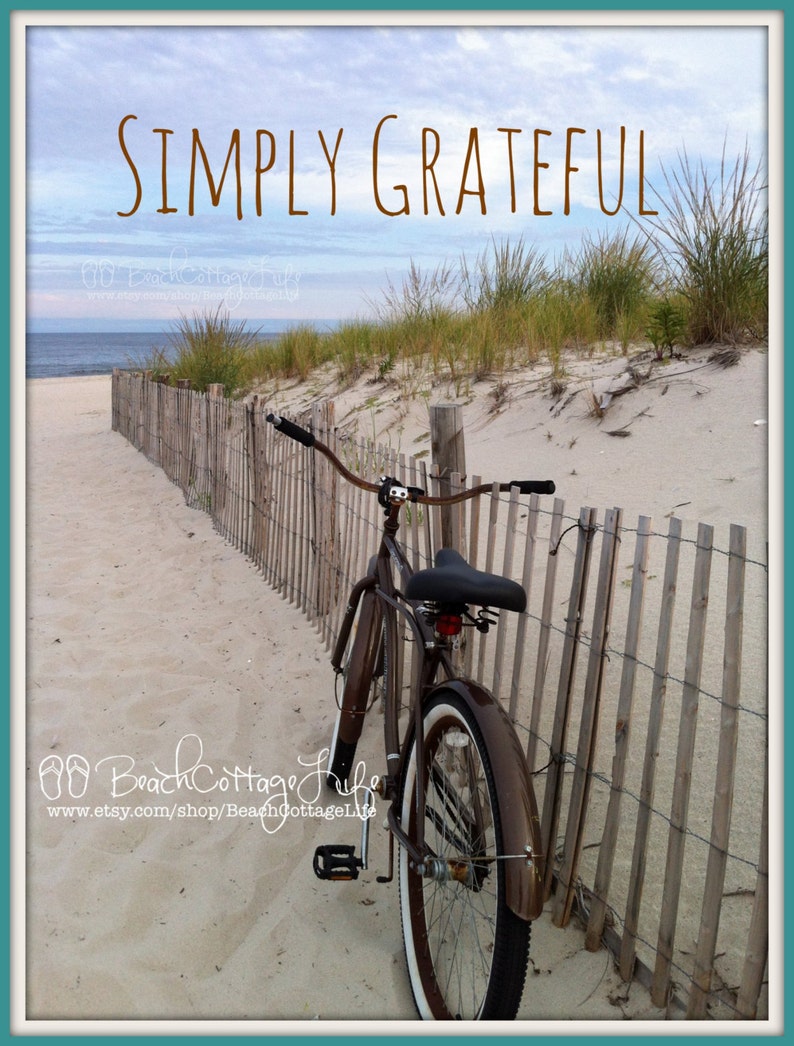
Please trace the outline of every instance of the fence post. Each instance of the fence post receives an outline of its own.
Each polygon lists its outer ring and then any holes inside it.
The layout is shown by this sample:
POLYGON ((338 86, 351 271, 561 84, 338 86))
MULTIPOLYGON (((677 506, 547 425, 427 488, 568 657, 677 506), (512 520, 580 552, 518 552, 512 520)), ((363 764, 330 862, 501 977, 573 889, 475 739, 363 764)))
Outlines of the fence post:
MULTIPOLYGON (((459 473, 464 484, 466 479, 465 447, 462 406, 455 404, 436 404, 429 407, 430 421, 432 463, 438 466, 439 484, 439 493, 444 496, 452 492, 452 474, 459 473)), ((443 547, 454 547, 453 521, 451 507, 441 508, 441 539, 443 547)))

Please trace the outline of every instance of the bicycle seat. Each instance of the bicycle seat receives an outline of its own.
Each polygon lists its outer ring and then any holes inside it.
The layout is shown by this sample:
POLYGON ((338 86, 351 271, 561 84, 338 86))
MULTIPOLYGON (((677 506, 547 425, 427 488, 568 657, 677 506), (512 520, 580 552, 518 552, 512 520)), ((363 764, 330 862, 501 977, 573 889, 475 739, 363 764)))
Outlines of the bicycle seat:
POLYGON ((457 551, 445 547, 436 553, 435 566, 417 572, 411 576, 406 586, 405 595, 408 600, 427 600, 439 603, 462 603, 521 612, 526 608, 526 594, 522 586, 513 580, 497 575, 479 571, 471 567, 457 551))

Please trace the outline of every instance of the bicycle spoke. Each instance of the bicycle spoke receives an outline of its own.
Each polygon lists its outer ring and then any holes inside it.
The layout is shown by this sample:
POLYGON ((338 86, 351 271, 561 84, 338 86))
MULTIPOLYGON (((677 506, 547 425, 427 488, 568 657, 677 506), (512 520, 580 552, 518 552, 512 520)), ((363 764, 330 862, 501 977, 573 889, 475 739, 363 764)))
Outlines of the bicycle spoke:
POLYGON ((454 818, 462 832, 470 839, 472 834, 472 829, 474 825, 474 820, 463 804, 458 793, 444 769, 434 762, 430 769, 430 779, 438 795, 442 800, 449 814, 454 818))
POLYGON ((434 966, 443 995, 461 1000, 468 997, 482 1002, 488 983, 495 936, 495 894, 477 894, 458 884, 434 884, 426 909, 428 946, 434 956, 434 966))
MULTIPOLYGON (((467 776, 469 781, 469 788, 473 806, 473 820, 479 827, 477 841, 484 840, 486 825, 482 805, 481 791, 484 786, 483 779, 474 766, 474 757, 468 745, 466 751, 467 776)), ((480 845, 480 849, 485 848, 480 845)))
POLYGON ((461 732, 451 731, 457 739, 457 744, 449 746, 449 752, 445 752, 447 765, 442 766, 436 758, 432 760, 429 770, 429 780, 441 809, 427 801, 426 818, 438 833, 441 847, 434 847, 433 855, 471 864, 471 888, 481 891, 490 873, 490 856, 486 838, 487 826, 493 820, 485 816, 482 803, 483 779, 471 743, 460 744, 461 732))
MULTIPOLYGON (((426 819, 440 832, 442 841, 445 844, 451 843, 458 854, 463 855, 467 853, 469 849, 468 842, 453 834, 448 830, 446 820, 434 808, 427 806, 425 812, 426 819)), ((440 857, 447 851, 448 847, 445 845, 440 854, 436 848, 431 851, 433 856, 440 857)))
MULTIPOLYGON (((473 845, 472 832, 474 826, 473 821, 464 806, 459 794, 452 784, 448 774, 434 762, 430 769, 430 781, 434 787, 435 793, 448 817, 443 814, 430 805, 426 806, 426 816, 441 835, 444 842, 451 844, 457 855, 463 857, 472 854, 473 845)), ((443 852, 450 851, 448 845, 443 852)))

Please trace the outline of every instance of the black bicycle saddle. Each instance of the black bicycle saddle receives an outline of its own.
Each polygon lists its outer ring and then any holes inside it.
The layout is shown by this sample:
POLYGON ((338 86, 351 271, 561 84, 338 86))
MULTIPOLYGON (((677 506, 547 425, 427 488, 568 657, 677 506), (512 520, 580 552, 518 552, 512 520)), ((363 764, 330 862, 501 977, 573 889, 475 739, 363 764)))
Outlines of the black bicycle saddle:
POLYGON ((435 566, 413 573, 406 586, 405 595, 408 600, 425 600, 440 603, 462 603, 521 612, 526 609, 526 594, 522 586, 513 580, 497 575, 475 570, 455 549, 443 548, 436 553, 435 566))

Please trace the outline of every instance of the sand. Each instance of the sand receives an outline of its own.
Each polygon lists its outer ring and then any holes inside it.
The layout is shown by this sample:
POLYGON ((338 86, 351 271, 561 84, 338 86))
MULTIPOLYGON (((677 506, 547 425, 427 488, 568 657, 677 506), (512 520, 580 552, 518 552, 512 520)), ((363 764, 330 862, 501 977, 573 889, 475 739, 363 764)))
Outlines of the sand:
MULTIPOLYGON (((375 382, 367 372, 351 385, 336 386, 330 367, 314 381, 287 383, 263 390, 264 398, 289 416, 320 396, 334 398, 336 424, 410 455, 429 447, 427 403, 459 402, 463 407, 467 473, 489 480, 507 470, 512 478, 554 478, 558 495, 571 506, 622 507, 626 519, 651 514, 657 522, 674 513, 684 521, 706 521, 721 527, 738 522, 765 543, 768 524, 766 470, 770 414, 767 351, 746 350, 732 367, 719 366, 722 351, 719 347, 689 351, 684 357, 655 362, 653 352, 595 354, 592 359, 565 359, 555 389, 548 363, 475 382, 465 378, 455 384, 412 369, 389 373, 387 382, 375 382), (415 391, 411 399, 403 395, 406 387, 415 391)), ((772 391, 773 410, 782 391, 775 381, 772 391)))
MULTIPOLYGON (((109 377, 27 382, 27 585, 27 720, 25 729, 26 847, 26 925, 26 962, 15 983, 15 1027, 44 1034, 68 1021, 68 1029, 123 1030, 128 1022, 159 1022, 168 1030, 241 1033, 298 1029, 303 1034, 333 1032, 350 1020, 358 1033, 387 1020, 389 1033, 412 1030, 415 1018, 403 957, 396 884, 375 883, 385 866, 385 835, 376 816, 369 869, 355 883, 327 884, 314 878, 310 857, 318 843, 358 842, 359 819, 321 816, 315 769, 333 725, 332 675, 325 650, 310 625, 267 586, 253 566, 214 531, 208 516, 187 507, 177 487, 111 429, 109 377), (277 796, 285 788, 296 810, 283 824, 262 824, 249 810, 265 789, 277 796)), ((467 470, 489 478, 496 454, 510 474, 554 476, 570 504, 620 504, 625 510, 746 524, 763 545, 767 531, 766 468, 769 427, 766 353, 751 351, 727 371, 701 358, 656 369, 663 375, 613 399, 602 418, 589 416, 586 395, 619 385, 626 362, 617 359, 574 377, 557 401, 538 388, 538 374, 513 375, 499 397, 492 382, 466 391, 467 470), (605 434, 626 424, 631 438, 605 434)), ((664 1020, 641 985, 621 983, 608 952, 587 953, 580 925, 554 928, 547 911, 533 928, 530 972, 519 1018, 531 1032, 575 1033, 595 1022, 598 1033, 664 1020)), ((337 421, 358 415, 364 435, 381 426, 410 451, 427 424, 419 405, 400 402, 396 390, 380 389, 383 405, 361 412, 362 385, 337 397, 337 421)), ((281 405, 295 406, 312 391, 304 387, 273 391, 281 405)))

